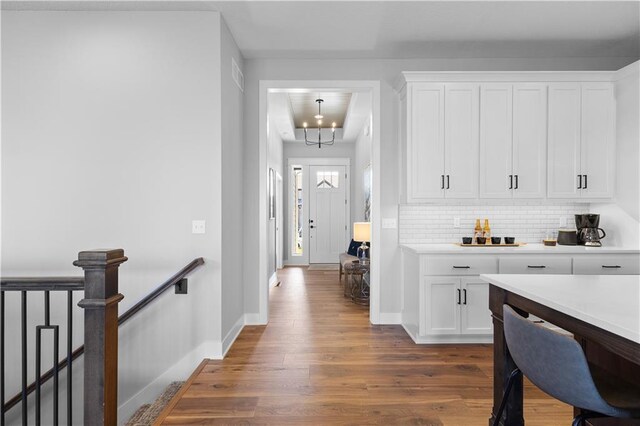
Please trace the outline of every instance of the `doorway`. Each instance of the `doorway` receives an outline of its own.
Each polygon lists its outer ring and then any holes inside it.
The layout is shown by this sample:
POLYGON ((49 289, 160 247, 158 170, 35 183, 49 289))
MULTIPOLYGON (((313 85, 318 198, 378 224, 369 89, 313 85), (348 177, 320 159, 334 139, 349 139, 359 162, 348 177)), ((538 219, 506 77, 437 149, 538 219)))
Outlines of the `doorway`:
POLYGON ((340 255, 348 246, 351 236, 352 207, 351 198, 353 192, 351 186, 351 159, 338 157, 318 158, 311 157, 307 158, 286 157, 288 173, 287 198, 286 209, 288 213, 285 235, 288 241, 286 266, 306 266, 312 264, 338 264, 340 255))
MULTIPOLYGON (((380 87, 379 81, 264 81, 260 82, 259 97, 259 133, 260 137, 259 160, 261 167, 259 191, 260 195, 258 200, 259 228, 258 243, 260 247, 258 266, 259 270, 259 307, 258 324, 267 324, 269 316, 268 253, 267 225, 268 221, 268 158, 271 154, 268 149, 269 125, 269 95, 275 93, 330 92, 337 93, 366 94, 370 100, 370 107, 367 117, 370 124, 367 128, 367 135, 370 131, 370 164, 369 171, 372 183, 370 202, 371 202, 371 248, 370 252, 371 262, 371 296, 369 314, 370 322, 374 324, 380 323, 380 275, 379 244, 381 231, 380 204, 380 87)), ((347 237, 350 237, 351 224, 342 222, 342 227, 347 226, 347 237)), ((338 253, 345 251, 348 241, 345 237, 345 242, 338 253)), ((324 248, 330 247, 331 243, 325 242, 324 248)), ((287 237, 286 246, 291 243, 287 237)), ((287 208, 287 215, 291 209, 287 208)))

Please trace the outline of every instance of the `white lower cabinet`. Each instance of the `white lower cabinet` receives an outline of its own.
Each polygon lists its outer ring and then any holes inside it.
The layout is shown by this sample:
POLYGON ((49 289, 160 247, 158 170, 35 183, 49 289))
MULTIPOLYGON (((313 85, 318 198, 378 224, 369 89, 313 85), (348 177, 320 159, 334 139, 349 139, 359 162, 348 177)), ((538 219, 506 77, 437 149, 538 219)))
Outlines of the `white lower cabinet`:
POLYGON ((403 293, 402 324, 416 343, 490 343, 492 339, 492 319, 489 307, 489 284, 479 279, 479 274, 582 274, 586 275, 601 274, 640 274, 640 257, 637 253, 621 254, 516 254, 502 255, 480 254, 425 254, 407 253, 403 253, 403 293))
POLYGON ((464 340, 463 336, 470 335, 490 335, 492 331, 492 325, 491 314, 488 308, 488 298, 489 284, 476 277, 434 276, 425 276, 423 284, 423 308, 422 322, 420 326, 420 334, 428 336, 449 336, 455 340, 464 340))
POLYGON ((459 334, 460 330, 460 311, 461 306, 459 302, 461 279, 456 277, 445 276, 447 277, 425 277, 424 282, 423 293, 424 307, 420 332, 423 335, 443 335, 459 334))
POLYGON ((461 334, 491 334, 493 330, 491 313, 488 306, 489 294, 489 284, 481 280, 477 277, 466 277, 461 280, 462 297, 461 322, 461 334))

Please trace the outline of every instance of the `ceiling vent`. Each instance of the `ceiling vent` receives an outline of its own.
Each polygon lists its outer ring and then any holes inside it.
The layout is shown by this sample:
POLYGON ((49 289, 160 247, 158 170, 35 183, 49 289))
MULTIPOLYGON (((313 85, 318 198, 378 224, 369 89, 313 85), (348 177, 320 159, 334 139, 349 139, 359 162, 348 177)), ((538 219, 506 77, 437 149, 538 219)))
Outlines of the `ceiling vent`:
POLYGON ((232 77, 237 86, 239 87, 242 92, 244 92, 244 76, 236 62, 232 56, 232 77))

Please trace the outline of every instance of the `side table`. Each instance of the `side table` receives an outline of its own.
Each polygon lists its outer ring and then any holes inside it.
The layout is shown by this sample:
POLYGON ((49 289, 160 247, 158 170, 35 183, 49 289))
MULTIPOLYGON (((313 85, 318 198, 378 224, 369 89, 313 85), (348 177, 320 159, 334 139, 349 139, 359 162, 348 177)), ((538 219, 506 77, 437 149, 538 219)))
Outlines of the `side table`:
POLYGON ((355 304, 367 306, 369 305, 370 288, 369 285, 369 275, 370 265, 369 263, 363 264, 358 261, 354 261, 345 265, 345 270, 344 297, 350 297, 355 304))

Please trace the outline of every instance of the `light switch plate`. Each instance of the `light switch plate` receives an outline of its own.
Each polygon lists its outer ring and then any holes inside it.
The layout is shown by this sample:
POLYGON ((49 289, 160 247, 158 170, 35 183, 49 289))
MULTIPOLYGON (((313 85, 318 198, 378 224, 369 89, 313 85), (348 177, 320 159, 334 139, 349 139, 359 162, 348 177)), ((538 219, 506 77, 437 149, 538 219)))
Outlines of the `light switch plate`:
POLYGON ((453 227, 456 228, 460 228, 460 218, 458 217, 454 217, 453 220, 453 227))
POLYGON ((560 217, 559 223, 559 227, 562 228, 566 228, 568 225, 567 217, 560 217))
POLYGON ((195 234, 205 234, 206 230, 206 221, 204 220, 193 220, 192 223, 192 233, 195 234))
POLYGON ((382 228, 385 229, 396 229, 397 227, 397 222, 396 218, 383 218, 382 221, 382 228))

